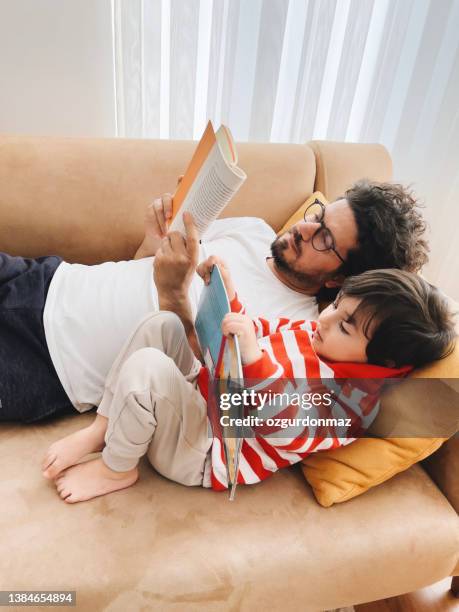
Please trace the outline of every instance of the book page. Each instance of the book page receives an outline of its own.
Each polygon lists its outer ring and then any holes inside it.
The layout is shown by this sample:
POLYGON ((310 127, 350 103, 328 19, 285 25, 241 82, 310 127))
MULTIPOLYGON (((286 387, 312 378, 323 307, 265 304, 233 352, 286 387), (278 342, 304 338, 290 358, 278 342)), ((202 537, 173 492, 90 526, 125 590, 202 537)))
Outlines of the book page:
POLYGON ((245 173, 235 165, 230 164, 223 155, 219 145, 215 143, 197 174, 170 226, 170 231, 179 231, 185 233, 183 222, 183 212, 188 211, 192 214, 200 236, 201 236, 229 202, 246 179, 245 173))

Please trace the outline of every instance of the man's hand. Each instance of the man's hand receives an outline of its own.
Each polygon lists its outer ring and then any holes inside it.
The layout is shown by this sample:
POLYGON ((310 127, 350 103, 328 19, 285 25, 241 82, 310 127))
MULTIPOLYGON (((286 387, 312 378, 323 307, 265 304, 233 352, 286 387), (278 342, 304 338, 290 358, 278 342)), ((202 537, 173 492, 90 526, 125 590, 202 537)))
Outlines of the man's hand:
POLYGON ((198 243, 198 232, 190 213, 184 213, 183 218, 186 234, 185 239, 180 232, 171 232, 162 240, 161 245, 156 254, 154 262, 154 279, 157 289, 160 309, 172 311, 179 316, 184 326, 189 344, 197 357, 202 361, 202 357, 194 326, 188 293, 190 284, 197 265, 199 248, 198 243))
POLYGON ((210 281, 210 276, 214 265, 217 265, 219 269, 227 292, 228 298, 230 301, 234 298, 236 293, 229 270, 224 260, 217 256, 210 256, 198 265, 196 271, 203 280, 206 285, 208 285, 210 281))
MULTIPOLYGON (((145 234, 144 239, 135 256, 135 259, 157 255, 156 254, 161 244, 162 239, 166 237, 169 224, 172 218, 173 208, 173 199, 176 194, 166 193, 152 201, 148 206, 145 215, 145 234)), ((183 175, 178 176, 177 189, 182 179, 183 175)))
POLYGON ((229 313, 225 315, 222 324, 222 333, 226 336, 233 334, 238 337, 239 345, 241 353, 241 357, 243 365, 247 365, 259 360, 263 354, 257 343, 256 334, 252 320, 246 315, 235 313, 229 313))
POLYGON ((154 261, 154 279, 158 292, 161 309, 171 309, 170 305, 179 300, 187 299, 189 287, 198 262, 198 233, 191 214, 185 212, 183 217, 186 233, 185 239, 180 232, 170 232, 162 240, 154 261))

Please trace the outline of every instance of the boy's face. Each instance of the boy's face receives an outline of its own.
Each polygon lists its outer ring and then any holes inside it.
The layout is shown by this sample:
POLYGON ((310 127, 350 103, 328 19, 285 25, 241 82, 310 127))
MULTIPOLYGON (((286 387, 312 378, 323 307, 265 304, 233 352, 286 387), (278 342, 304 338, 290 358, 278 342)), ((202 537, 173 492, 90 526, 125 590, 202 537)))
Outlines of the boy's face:
POLYGON ((343 296, 321 312, 318 319, 317 329, 314 333, 312 341, 313 348, 319 356, 330 361, 342 362, 367 363, 366 348, 369 340, 364 334, 363 329, 364 319, 360 313, 355 317, 354 313, 361 300, 354 297, 343 296))

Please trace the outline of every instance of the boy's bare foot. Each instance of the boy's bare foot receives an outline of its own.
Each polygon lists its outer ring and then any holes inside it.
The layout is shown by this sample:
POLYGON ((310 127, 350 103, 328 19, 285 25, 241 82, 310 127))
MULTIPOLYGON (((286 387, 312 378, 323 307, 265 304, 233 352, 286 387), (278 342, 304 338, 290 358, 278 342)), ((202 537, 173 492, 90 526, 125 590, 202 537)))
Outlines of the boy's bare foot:
POLYGON ((89 426, 59 440, 51 445, 47 451, 42 464, 43 476, 49 479, 53 479, 64 469, 76 463, 88 454, 102 450, 104 446, 104 439, 108 420, 100 415, 97 415, 95 421, 89 426))
POLYGON ((57 490, 61 498, 68 503, 72 503, 84 501, 128 487, 134 484, 138 478, 138 469, 136 467, 126 472, 116 472, 107 467, 101 458, 89 461, 71 467, 60 475, 55 481, 57 490))

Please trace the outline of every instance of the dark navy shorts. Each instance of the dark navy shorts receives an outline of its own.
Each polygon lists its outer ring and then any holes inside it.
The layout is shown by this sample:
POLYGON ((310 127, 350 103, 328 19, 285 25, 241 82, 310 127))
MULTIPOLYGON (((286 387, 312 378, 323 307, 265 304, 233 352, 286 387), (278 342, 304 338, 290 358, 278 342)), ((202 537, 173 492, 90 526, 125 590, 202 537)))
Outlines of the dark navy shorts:
POLYGON ((75 411, 59 380, 48 351, 43 324, 43 314, 46 297, 51 280, 62 259, 56 256, 42 257, 36 259, 16 258, 0 252, 0 421, 15 421, 30 422, 75 411))

